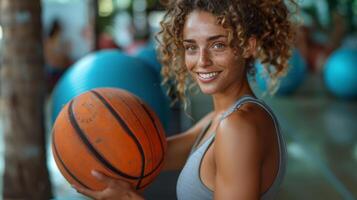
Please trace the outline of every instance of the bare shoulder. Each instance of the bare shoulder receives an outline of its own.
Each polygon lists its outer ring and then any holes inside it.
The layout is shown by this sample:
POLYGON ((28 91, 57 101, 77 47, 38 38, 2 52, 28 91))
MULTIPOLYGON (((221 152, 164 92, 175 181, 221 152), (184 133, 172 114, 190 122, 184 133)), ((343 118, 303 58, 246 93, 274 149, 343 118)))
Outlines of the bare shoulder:
MULTIPOLYGON (((221 121, 217 128, 214 146, 214 160, 217 167, 215 189, 216 196, 224 196, 229 193, 233 196, 237 196, 240 199, 248 199, 246 198, 242 198, 242 195, 254 194, 255 196, 259 194, 261 182, 261 171, 263 164, 263 139, 259 123, 255 115, 259 112, 255 107, 243 106, 245 107, 234 112, 221 121)), ((258 197, 254 197, 256 200, 258 197)))
POLYGON ((267 127, 273 127, 274 124, 268 112, 262 107, 256 104, 252 103, 247 103, 242 105, 238 110, 232 113, 224 119, 221 122, 218 127, 218 132, 224 132, 224 135, 237 134, 243 134, 241 135, 247 134, 253 137, 254 135, 258 136, 266 131, 267 127))
POLYGON ((221 121, 217 128, 216 139, 216 148, 219 148, 225 152, 228 150, 244 152, 250 152, 252 156, 261 157, 263 153, 264 137, 264 131, 265 124, 270 122, 267 118, 266 113, 263 109, 256 105, 248 104, 243 106, 238 110, 234 112, 221 121))
POLYGON ((233 134, 233 136, 236 135, 246 135, 244 134, 252 135, 259 134, 259 131, 261 124, 258 119, 262 117, 263 113, 256 106, 248 105, 244 105, 244 107, 232 113, 221 121, 218 127, 217 132, 218 136, 229 136, 233 134))

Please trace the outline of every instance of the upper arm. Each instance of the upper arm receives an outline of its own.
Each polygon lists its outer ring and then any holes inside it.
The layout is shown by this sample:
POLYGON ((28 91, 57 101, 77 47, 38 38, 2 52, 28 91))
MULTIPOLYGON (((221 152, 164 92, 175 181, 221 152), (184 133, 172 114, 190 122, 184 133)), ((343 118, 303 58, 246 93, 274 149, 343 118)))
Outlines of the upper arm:
POLYGON ((212 119, 213 113, 209 113, 191 128, 184 132, 167 138, 167 142, 168 146, 164 165, 163 170, 176 170, 181 169, 184 165, 190 152, 193 145, 197 137, 202 130, 209 122, 212 119))
POLYGON ((236 112, 221 122, 217 130, 214 152, 215 161, 217 170, 215 184, 215 191, 214 195, 215 199, 223 199, 227 200, 234 199, 243 199, 247 200, 260 198, 260 189, 262 158, 262 144, 261 137, 256 126, 253 121, 243 117, 239 112, 236 112))

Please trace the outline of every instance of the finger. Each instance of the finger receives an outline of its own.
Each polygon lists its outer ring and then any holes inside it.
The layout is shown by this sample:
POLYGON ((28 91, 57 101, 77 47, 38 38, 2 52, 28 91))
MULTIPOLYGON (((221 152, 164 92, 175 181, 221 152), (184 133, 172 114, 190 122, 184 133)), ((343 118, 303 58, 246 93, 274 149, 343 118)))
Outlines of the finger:
POLYGON ((117 187, 118 186, 122 187, 126 189, 128 189, 132 187, 131 184, 126 181, 118 179, 114 179, 98 171, 94 170, 91 171, 91 172, 93 176, 97 178, 100 181, 106 184, 108 187, 113 188, 117 187))
POLYGON ((100 192, 93 191, 91 190, 80 186, 72 185, 72 186, 77 192, 82 194, 88 197, 90 197, 94 199, 99 199, 99 194, 100 192))
POLYGON ((94 170, 92 170, 91 173, 93 176, 101 182, 106 183, 108 185, 112 183, 115 180, 98 171, 94 170))
POLYGON ((117 185, 124 188, 128 189, 134 187, 128 182, 120 179, 116 179, 116 185, 117 185))

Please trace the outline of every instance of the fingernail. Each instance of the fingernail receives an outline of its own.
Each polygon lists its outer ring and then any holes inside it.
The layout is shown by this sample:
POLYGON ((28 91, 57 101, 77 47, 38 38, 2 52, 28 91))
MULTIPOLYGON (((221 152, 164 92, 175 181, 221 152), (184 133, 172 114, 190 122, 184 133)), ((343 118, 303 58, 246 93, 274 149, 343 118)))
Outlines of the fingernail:
POLYGON ((99 176, 99 173, 95 170, 91 170, 91 174, 94 176, 99 176))

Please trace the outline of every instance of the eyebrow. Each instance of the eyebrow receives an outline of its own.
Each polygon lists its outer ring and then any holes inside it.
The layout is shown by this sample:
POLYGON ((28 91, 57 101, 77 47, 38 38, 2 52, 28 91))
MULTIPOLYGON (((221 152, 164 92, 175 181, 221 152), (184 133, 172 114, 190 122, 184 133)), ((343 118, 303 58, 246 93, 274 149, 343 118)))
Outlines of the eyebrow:
MULTIPOLYGON (((212 36, 207 39, 207 41, 212 41, 222 37, 226 37, 224 38, 228 37, 224 35, 214 35, 216 36, 212 36)), ((183 41, 183 42, 194 43, 195 43, 195 40, 190 39, 186 39, 184 40, 183 41)))

